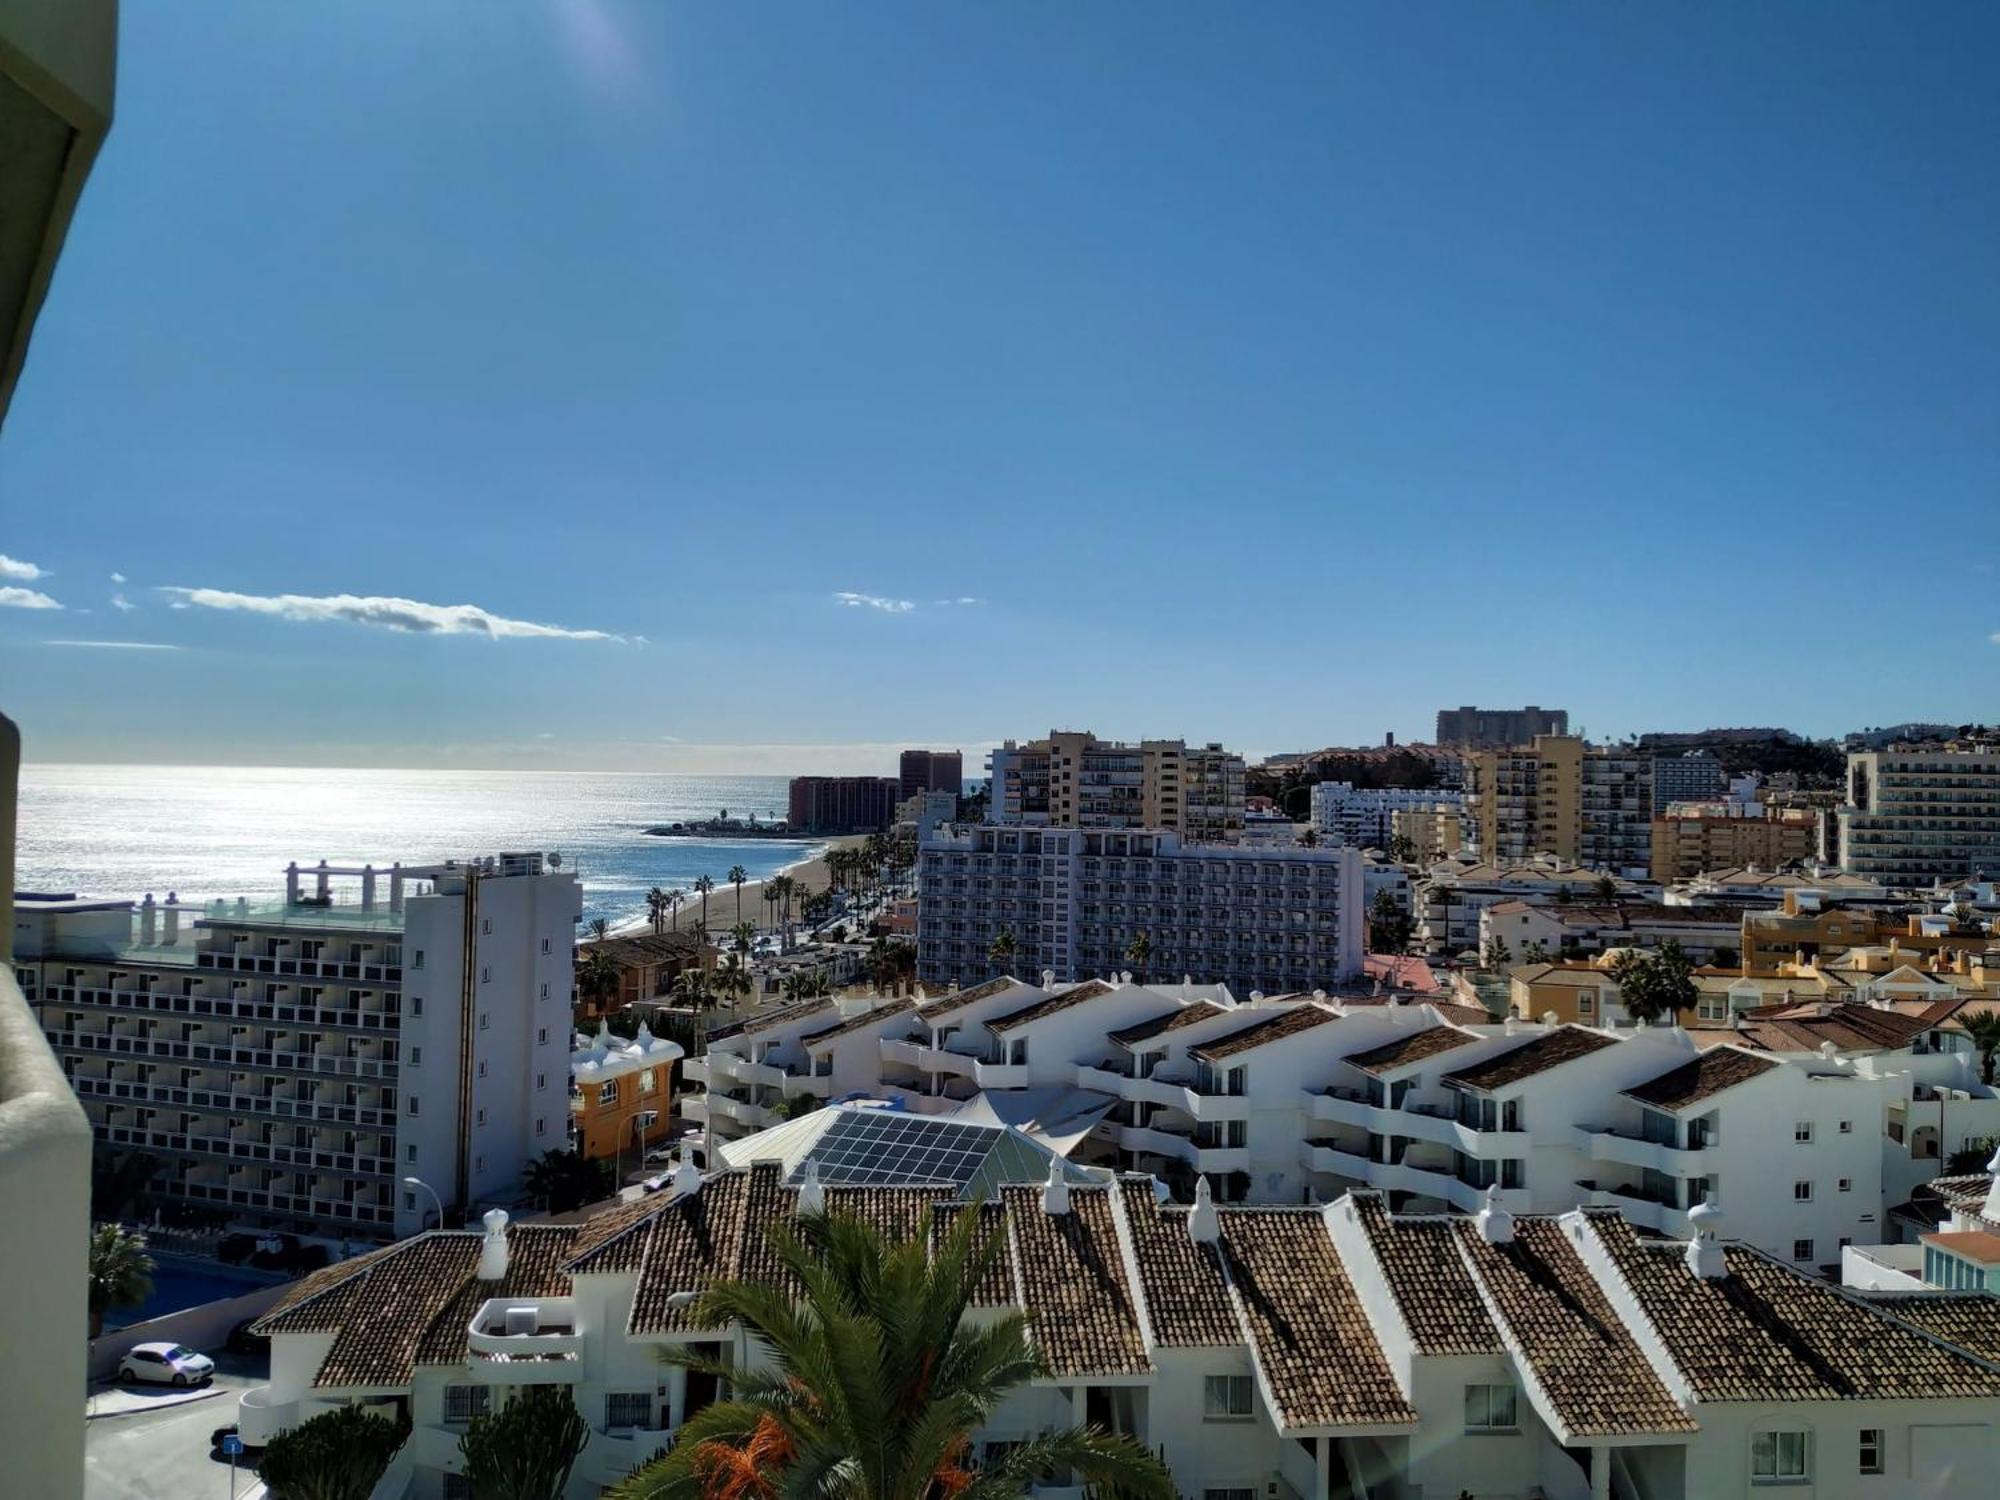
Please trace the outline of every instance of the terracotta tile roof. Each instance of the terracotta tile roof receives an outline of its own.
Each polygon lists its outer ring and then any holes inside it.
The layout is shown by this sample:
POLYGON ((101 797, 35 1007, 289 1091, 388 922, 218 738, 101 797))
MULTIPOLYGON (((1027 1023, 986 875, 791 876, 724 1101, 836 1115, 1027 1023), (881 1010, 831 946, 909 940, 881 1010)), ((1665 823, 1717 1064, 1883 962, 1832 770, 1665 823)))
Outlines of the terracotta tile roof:
POLYGON ((580 945, 581 954, 607 952, 622 966, 635 966, 665 962, 685 962, 700 957, 706 946, 691 930, 632 934, 608 938, 580 945))
POLYGON ((1013 977, 1002 975, 966 989, 962 989, 924 1004, 920 1009, 925 1018, 947 1015, 976 1002, 1004 992, 1018 982, 1013 977))
MULTIPOLYGON (((972 1295, 972 1305, 979 1307, 1018 1307, 1022 1302, 1012 1230, 1004 1208, 1000 1203, 989 1200, 978 1205, 981 1217, 989 1231, 1000 1236, 1000 1251, 972 1295)), ((940 1202, 933 1209, 931 1234, 933 1247, 967 1205, 955 1202, 940 1202)))
POLYGON ((1459 1250, 1454 1219, 1440 1216, 1393 1218, 1379 1192, 1350 1193, 1351 1210, 1368 1237, 1379 1267, 1420 1355, 1467 1355, 1499 1352, 1502 1345, 1459 1250))
POLYGON ((1780 1066, 1774 1059, 1755 1056, 1735 1048, 1724 1046, 1707 1051, 1690 1061, 1624 1091, 1628 1097, 1659 1108, 1678 1111, 1692 1106, 1780 1066))
POLYGON ((1226 1013, 1224 1008, 1206 1000, 1200 1000, 1188 1005, 1167 1011, 1145 1022, 1110 1032, 1109 1039, 1126 1047, 1189 1026, 1226 1013))
POLYGON ((569 1262, 564 1268, 573 1274, 630 1272, 639 1268, 646 1245, 646 1232, 653 1217, 664 1210, 673 1199, 665 1192, 626 1203, 621 1202, 579 1223, 569 1262))
POLYGON ((1544 1033, 1519 1046, 1445 1076, 1446 1083, 1481 1091, 1503 1088, 1619 1043, 1613 1036, 1575 1026, 1564 1026, 1544 1033))
POLYGON ((796 1021, 806 1019, 822 1011, 834 1011, 834 1001, 829 998, 815 998, 802 1001, 751 1017, 743 1024, 742 1035, 759 1034, 796 1021))
POLYGON ((329 1332, 338 1329, 345 1308, 366 1278, 364 1273, 386 1259, 411 1247, 416 1242, 409 1239, 326 1266, 309 1274, 287 1291, 257 1322, 257 1331, 264 1334, 278 1333, 329 1332))
POLYGON ((1109 1185, 1069 1188, 1070 1212, 1053 1216, 1042 1209, 1042 1187, 1012 1183, 1001 1190, 1012 1225, 1024 1309, 1037 1348, 1055 1377, 1146 1373, 1152 1369, 1118 1238, 1109 1185))
POLYGON ((1613 1213, 1592 1211, 1586 1220, 1691 1389, 1703 1401, 1752 1402, 1857 1399, 1935 1399, 2000 1396, 2000 1375, 1901 1326, 1856 1298, 1741 1245, 1726 1246, 1727 1275, 1711 1280, 1696 1276, 1685 1264, 1682 1247, 1641 1241, 1628 1223, 1613 1213))
POLYGON ((508 1230, 509 1260, 506 1276, 497 1282, 484 1282, 468 1274, 455 1294, 430 1321, 417 1341, 412 1364, 419 1366, 456 1365, 464 1363, 468 1352, 467 1327, 483 1302, 494 1297, 529 1298, 567 1296, 572 1283, 561 1267, 570 1257, 576 1234, 575 1226, 523 1224, 508 1230))
POLYGON ((916 1008, 915 1002, 907 998, 851 1017, 829 1028, 814 1032, 804 1040, 808 1051, 834 1039, 886 1021, 911 1014, 916 1008))
POLYGON ((1948 1232, 1932 1232, 1922 1236, 1922 1243, 1932 1245, 1956 1255, 1988 1265, 2000 1262, 2000 1234, 1985 1230, 1967 1230, 1948 1232))
POLYGON ((1488 1244, 1468 1220, 1454 1221, 1462 1253, 1482 1289, 1505 1342, 1514 1352, 1563 1430, 1561 1440, 1694 1431, 1697 1425, 1674 1400, 1570 1243, 1560 1221, 1525 1217, 1516 1219, 1511 1243, 1488 1244))
POLYGON ((1403 1396, 1318 1209, 1220 1209, 1223 1244, 1236 1305, 1250 1336, 1252 1354, 1273 1402, 1280 1431, 1415 1423, 1418 1415, 1403 1396))
POLYGON ((1983 1292, 1948 1292, 1914 1291, 1864 1294, 1865 1299, 1880 1312, 1964 1350, 1989 1363, 2000 1364, 2000 1296, 1983 1292))
POLYGON ((477 1232, 431 1232, 409 1243, 404 1250, 371 1268, 348 1302, 332 1344, 313 1380, 314 1387, 394 1387, 408 1384, 413 1377, 417 1347, 432 1323, 454 1300, 477 1266, 481 1237, 477 1232))
MULTIPOLYGON (((673 1306, 670 1300, 678 1293, 704 1291, 713 1280, 733 1278, 741 1262, 744 1210, 751 1172, 729 1173, 710 1177, 695 1194, 672 1201, 649 1224, 628 1326, 634 1335, 696 1329, 689 1306, 673 1306)), ((758 1163, 751 1171, 765 1171, 775 1179, 778 1175, 777 1163, 758 1163)))
POLYGON ((1160 1204, 1150 1178, 1126 1178, 1121 1181, 1122 1207, 1156 1344, 1167 1347, 1235 1347, 1245 1337, 1232 1306, 1217 1247, 1192 1240, 1187 1231, 1188 1208, 1160 1204))
POLYGON ((1347 1056, 1343 1060, 1365 1072, 1377 1074, 1440 1055, 1479 1040, 1475 1035, 1447 1026, 1437 1026, 1410 1033, 1393 1041, 1347 1056))
POLYGON ((1265 1018, 1218 1038, 1197 1045, 1189 1050, 1196 1056, 1213 1060, 1234 1056, 1252 1049, 1289 1038, 1338 1019, 1333 1012, 1317 1005, 1308 1003, 1265 1018))
POLYGON ((1769 1051, 1814 1051, 1830 1040, 1842 1052, 1901 1048, 1929 1027, 1922 1019, 1849 1001, 1811 1001, 1744 1011, 1736 1036, 1740 1043, 1769 1051))
POLYGON ((1371 979, 1378 979, 1392 987, 1427 995, 1438 991, 1441 987, 1435 973, 1423 959, 1415 956, 1374 954, 1364 954, 1364 974, 1371 979))
POLYGON ((1115 992, 1115 986, 1100 980, 1091 980, 1077 984, 1054 995, 1044 997, 1022 1008, 985 1022, 989 1029, 997 1033, 1011 1030, 1115 992))

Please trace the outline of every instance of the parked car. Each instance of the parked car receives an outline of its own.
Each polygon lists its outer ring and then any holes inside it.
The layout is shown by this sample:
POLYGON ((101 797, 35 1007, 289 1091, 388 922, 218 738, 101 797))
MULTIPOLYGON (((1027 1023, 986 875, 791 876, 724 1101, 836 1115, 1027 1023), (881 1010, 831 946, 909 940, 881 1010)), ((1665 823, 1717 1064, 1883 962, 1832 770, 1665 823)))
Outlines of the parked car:
POLYGON ((168 1342, 136 1344, 124 1357, 120 1364, 118 1378, 125 1384, 141 1382, 167 1384, 183 1387, 203 1383, 212 1377, 215 1367, 212 1360, 196 1351, 168 1342))
POLYGON ((270 1338, 252 1332, 256 1318, 243 1320, 235 1326, 228 1337, 226 1347, 232 1354, 247 1355, 257 1355, 268 1354, 270 1347, 270 1338))

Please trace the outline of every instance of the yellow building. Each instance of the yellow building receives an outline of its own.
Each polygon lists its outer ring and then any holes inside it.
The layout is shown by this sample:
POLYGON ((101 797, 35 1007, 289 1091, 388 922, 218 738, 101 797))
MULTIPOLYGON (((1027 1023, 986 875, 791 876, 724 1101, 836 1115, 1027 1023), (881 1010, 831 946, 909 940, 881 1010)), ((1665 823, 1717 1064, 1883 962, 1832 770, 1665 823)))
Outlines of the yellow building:
POLYGON ((1805 808, 1773 808, 1737 803, 1676 804, 1652 823, 1651 874, 1663 884, 1688 879, 1713 871, 1748 866, 1770 869, 1815 857, 1818 847, 1820 814, 1805 808))
POLYGON ((1539 735, 1530 746, 1476 751, 1466 758, 1481 858, 1509 863, 1545 853, 1573 863, 1625 872, 1644 870, 1651 865, 1652 757, 1627 746, 1589 746, 1577 735, 1539 735))
POLYGON ((1465 845, 1460 808, 1441 804, 1430 808, 1400 809, 1391 812, 1391 840, 1407 839, 1411 847, 1410 862, 1426 867, 1459 853, 1465 845))
POLYGON ((991 753, 992 815, 995 822, 1054 827, 1156 828, 1178 831, 1186 842, 1227 842, 1240 838, 1244 824, 1246 771, 1242 757, 1216 744, 1192 747, 1180 740, 1150 740, 1135 744, 1101 741, 1087 731, 1053 731, 1046 739, 1020 744, 1010 740, 991 753))
POLYGON ((630 1042, 600 1029, 593 1039, 579 1036, 571 1057, 571 1102, 574 1146, 584 1157, 616 1159, 630 1153, 633 1161, 642 1161, 648 1145, 661 1142, 670 1108, 673 1065, 685 1054, 679 1044, 653 1036, 643 1024, 630 1042))
POLYGON ((1605 965, 1597 960, 1519 965, 1509 973, 1509 1013, 1516 1019, 1530 1021, 1550 1019, 1559 1024, 1604 1025, 1606 1007, 1617 1007, 1620 991, 1605 965))

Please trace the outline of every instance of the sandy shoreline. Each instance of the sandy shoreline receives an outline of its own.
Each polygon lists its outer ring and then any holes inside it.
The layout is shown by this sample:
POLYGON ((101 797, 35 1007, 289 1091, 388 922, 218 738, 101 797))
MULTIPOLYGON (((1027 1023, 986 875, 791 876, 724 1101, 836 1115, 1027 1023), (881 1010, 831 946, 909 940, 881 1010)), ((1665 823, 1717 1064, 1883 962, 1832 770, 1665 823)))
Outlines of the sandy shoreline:
MULTIPOLYGON (((866 841, 863 835, 851 835, 829 839, 821 851, 781 870, 800 884, 793 897, 792 910, 796 921, 802 897, 830 888, 833 879, 823 856, 835 850, 856 847, 866 841)), ((711 872, 718 884, 708 897, 708 926, 711 938, 721 937, 738 922, 737 887, 725 880, 727 868, 711 872)), ((741 887, 741 919, 765 927, 772 910, 762 897, 766 879, 746 880, 741 887)), ((702 901, 688 884, 687 897, 676 916, 669 918, 665 930, 691 929, 701 921, 702 901)), ((612 932, 622 934, 652 930, 650 920, 643 911, 613 925, 612 932)))

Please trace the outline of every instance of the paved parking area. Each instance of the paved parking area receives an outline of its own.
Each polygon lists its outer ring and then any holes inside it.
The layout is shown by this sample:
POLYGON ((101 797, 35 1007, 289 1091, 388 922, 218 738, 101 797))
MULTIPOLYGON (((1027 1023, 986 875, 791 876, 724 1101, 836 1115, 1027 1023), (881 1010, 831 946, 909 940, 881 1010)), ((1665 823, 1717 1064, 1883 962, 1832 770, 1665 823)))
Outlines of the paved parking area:
MULTIPOLYGON (((218 1355, 218 1371, 210 1387, 200 1391, 179 1391, 166 1387, 125 1390, 114 1386, 92 1392, 90 1410, 97 1415, 85 1425, 85 1500, 229 1500, 230 1463, 214 1446, 212 1434, 236 1421, 236 1394, 265 1380, 264 1363, 218 1355)), ((236 1480, 237 1500, 257 1486, 254 1471, 240 1466, 236 1480)))

